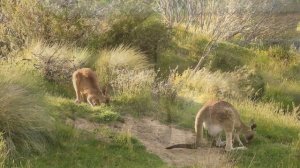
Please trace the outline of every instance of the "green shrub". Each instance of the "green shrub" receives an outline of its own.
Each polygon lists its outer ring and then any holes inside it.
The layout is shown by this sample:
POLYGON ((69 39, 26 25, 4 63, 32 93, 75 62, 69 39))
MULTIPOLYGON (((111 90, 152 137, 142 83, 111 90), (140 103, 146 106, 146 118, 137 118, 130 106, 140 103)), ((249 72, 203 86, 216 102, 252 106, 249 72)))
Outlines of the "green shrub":
POLYGON ((169 32, 165 26, 160 20, 153 12, 149 6, 148 7, 143 4, 137 3, 133 2, 133 3, 124 4, 125 7, 121 8, 119 13, 117 13, 111 17, 111 26, 108 31, 103 38, 102 45, 107 47, 111 47, 113 48, 122 44, 128 45, 136 47, 145 53, 149 57, 151 61, 157 62, 159 52, 163 47, 167 45, 170 39, 169 32), (137 6, 139 4, 142 6, 137 6))
POLYGON ((46 112, 44 107, 43 98, 38 94, 34 93, 29 89, 16 83, 19 79, 18 78, 14 79, 12 75, 8 76, 4 74, 7 72, 2 72, 0 75, 1 79, 0 84, 0 131, 3 132, 3 137, 7 146, 7 150, 13 155, 20 152, 24 152, 30 154, 33 152, 44 152, 48 143, 52 142, 52 138, 51 132, 53 129, 52 121, 50 117, 46 112))
POLYGON ((216 56, 212 56, 210 60, 209 68, 214 71, 219 70, 221 70, 225 72, 232 71, 236 68, 238 68, 242 66, 243 65, 241 59, 238 58, 234 56, 230 55, 226 55, 226 56, 218 54, 216 56))
POLYGON ((265 83, 263 77, 256 71, 252 69, 246 68, 248 67, 243 67, 239 69, 238 69, 234 72, 230 73, 233 75, 233 78, 236 78, 237 81, 240 89, 243 90, 243 91, 248 97, 249 98, 253 100, 261 99, 263 96, 265 92, 265 83))
POLYGON ((236 45, 234 45, 227 43, 218 43, 216 47, 216 51, 211 53, 212 54, 207 61, 209 69, 213 71, 215 71, 219 70, 225 72, 231 72, 235 70, 244 66, 247 62, 247 61, 253 54, 246 49, 236 45))

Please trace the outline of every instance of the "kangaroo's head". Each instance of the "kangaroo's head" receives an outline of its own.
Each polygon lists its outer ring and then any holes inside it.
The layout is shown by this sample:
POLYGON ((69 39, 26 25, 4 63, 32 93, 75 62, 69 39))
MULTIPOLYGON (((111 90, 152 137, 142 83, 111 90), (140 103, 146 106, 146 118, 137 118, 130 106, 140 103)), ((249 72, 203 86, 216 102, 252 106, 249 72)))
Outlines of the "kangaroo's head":
POLYGON ((87 98, 88 103, 92 106, 97 106, 101 104, 101 99, 99 95, 89 95, 87 98))
POLYGON ((256 132, 256 127, 257 127, 256 123, 252 120, 251 119, 250 126, 244 131, 244 135, 247 143, 253 139, 256 132))

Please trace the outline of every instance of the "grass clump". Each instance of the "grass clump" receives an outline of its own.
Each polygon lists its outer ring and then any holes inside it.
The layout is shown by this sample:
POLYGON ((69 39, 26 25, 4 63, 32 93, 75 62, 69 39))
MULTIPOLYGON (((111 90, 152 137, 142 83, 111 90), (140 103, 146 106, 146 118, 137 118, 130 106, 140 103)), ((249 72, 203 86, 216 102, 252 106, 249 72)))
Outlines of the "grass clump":
POLYGON ((96 63, 94 65, 95 69, 100 81, 104 83, 106 85, 110 83, 114 78, 118 72, 115 71, 128 70, 142 70, 151 67, 151 64, 149 64, 147 57, 141 52, 133 48, 127 47, 129 46, 120 45, 119 47, 109 50, 103 50, 96 59, 96 63))
POLYGON ((209 71, 208 69, 204 68, 194 73, 191 69, 186 70, 181 74, 175 71, 171 74, 172 78, 172 83, 179 89, 178 92, 182 92, 186 93, 189 92, 189 96, 198 95, 202 92, 206 93, 211 94, 212 97, 231 97, 250 98, 254 99, 261 98, 264 92, 264 82, 262 78, 253 70, 246 67, 241 68, 233 72, 229 72, 223 73, 219 71, 213 72, 209 71))
POLYGON ((114 49, 109 50, 105 50, 101 52, 98 59, 95 64, 96 73, 100 79, 102 85, 107 85, 111 87, 111 92, 114 96, 112 99, 118 104, 124 107, 123 111, 127 111, 125 107, 134 108, 129 111, 141 110, 142 109, 146 110, 149 108, 143 108, 143 106, 150 107, 149 103, 151 103, 151 89, 156 77, 156 74, 148 60, 146 56, 141 52, 133 48, 127 47, 122 45, 114 49))
POLYGON ((0 129, 3 134, 3 138, 7 147, 7 149, 12 156, 22 153, 31 154, 35 152, 41 153, 45 151, 49 143, 53 143, 52 131, 54 129, 51 117, 47 113, 43 99, 41 95, 32 93, 30 89, 23 86, 17 83, 19 79, 16 77, 6 76, 11 74, 5 74, 5 72, 1 72, 0 75, 2 79, 0 82, 0 125, 0 129))
POLYGON ((42 41, 34 41, 23 53, 25 59, 32 59, 34 62, 34 67, 40 72, 43 77, 49 81, 59 83, 70 83, 72 74, 73 72, 83 66, 86 62, 90 55, 86 49, 81 49, 74 47, 66 45, 60 44, 54 44, 50 45, 42 41))
POLYGON ((3 168, 5 167, 5 161, 6 161, 8 157, 8 153, 6 144, 4 138, 3 140, 3 136, 1 133, 0 138, 0 167, 3 168))

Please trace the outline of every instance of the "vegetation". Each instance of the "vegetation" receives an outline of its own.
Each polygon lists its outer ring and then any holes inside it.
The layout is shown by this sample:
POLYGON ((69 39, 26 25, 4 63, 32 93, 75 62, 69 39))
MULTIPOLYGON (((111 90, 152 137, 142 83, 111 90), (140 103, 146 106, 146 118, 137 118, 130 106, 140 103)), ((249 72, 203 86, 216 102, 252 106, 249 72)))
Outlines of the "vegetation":
POLYGON ((33 93, 38 89, 21 83, 23 73, 14 76, 15 71, 11 70, 4 66, 0 66, 2 70, 0 74, 2 79, 0 83, 1 87, 1 96, 0 100, 1 108, 0 112, 1 114, 1 129, 2 137, 1 141, 5 140, 5 146, 0 149, 6 149, 0 151, 4 152, 0 156, 6 156, 4 151, 13 158, 25 154, 41 153, 56 143, 55 139, 53 135, 54 127, 53 122, 50 118, 41 92, 37 93, 33 93))
POLYGON ((170 167, 158 156, 149 153, 139 140, 128 131, 118 132, 113 129, 113 124, 122 124, 129 114, 136 118, 151 117, 165 124, 173 124, 180 128, 192 130, 195 114, 208 99, 223 99, 234 105, 241 114, 243 120, 248 122, 253 118, 257 123, 257 134, 253 142, 248 145, 248 150, 223 154, 236 167, 299 167, 300 143, 300 78, 299 27, 299 13, 298 9, 299 1, 274 1, 274 7, 266 0, 244 6, 238 4, 244 1, 198 1, 206 5, 200 11, 214 11, 198 19, 196 1, 168 1, 164 0, 152 1, 124 1, 90 0, 88 4, 84 1, 47 1, 29 0, 19 1, 1 0, 0 5, 0 155, 0 167, 150 167, 170 167), (103 105, 91 108, 88 104, 74 104, 75 95, 71 81, 72 71, 82 67, 93 68, 99 78, 100 87, 108 87, 111 100, 110 106, 103 105), (241 10, 246 14, 240 16, 241 10))

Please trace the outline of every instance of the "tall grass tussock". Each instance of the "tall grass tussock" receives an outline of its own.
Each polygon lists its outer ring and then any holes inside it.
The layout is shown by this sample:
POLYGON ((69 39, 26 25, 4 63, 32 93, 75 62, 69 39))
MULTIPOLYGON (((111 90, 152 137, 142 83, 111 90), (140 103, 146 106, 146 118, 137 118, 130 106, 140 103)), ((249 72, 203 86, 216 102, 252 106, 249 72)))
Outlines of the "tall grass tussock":
POLYGON ((176 71, 171 72, 170 76, 172 76, 171 80, 177 89, 178 87, 178 92, 185 92, 185 93, 189 92, 190 96, 195 95, 195 96, 200 93, 206 93, 211 94, 211 96, 216 98, 221 97, 226 98, 224 97, 247 98, 254 99, 261 98, 264 92, 264 83, 263 79, 258 76, 255 71, 246 67, 244 67, 232 72, 222 72, 218 71, 212 72, 205 68, 202 69, 194 73, 190 68, 186 70, 181 74, 176 71))
MULTIPOLYGON (((6 149, 10 156, 16 156, 16 154, 26 153, 31 154, 36 152, 41 153, 45 151, 47 147, 47 145, 53 141, 52 133, 54 126, 50 117, 45 109, 45 104, 41 95, 33 93, 31 89, 27 87, 22 85, 19 81, 21 80, 20 76, 11 74, 7 71, 1 71, 0 76, 1 77, 0 84, 0 130, 2 133, 3 139, 5 143, 6 149)), ((2 67, 2 70, 6 69, 2 67)))
POLYGON ((96 62, 94 66, 95 66, 96 72, 100 79, 100 81, 104 83, 104 84, 108 84, 117 77, 118 74, 124 71, 132 71, 129 73, 133 73, 135 71, 141 71, 146 70, 151 67, 151 65, 148 61, 147 57, 141 52, 134 48, 129 47, 127 46, 121 45, 118 47, 114 48, 110 50, 106 49, 100 52, 96 62))

